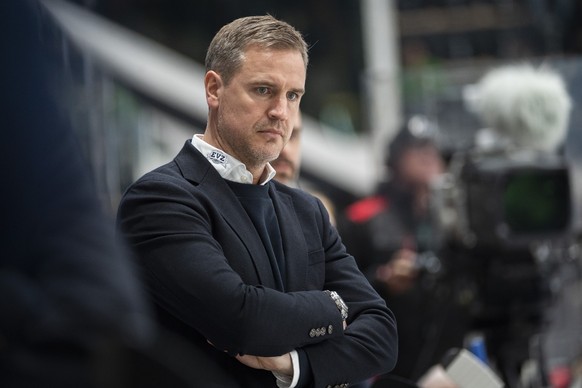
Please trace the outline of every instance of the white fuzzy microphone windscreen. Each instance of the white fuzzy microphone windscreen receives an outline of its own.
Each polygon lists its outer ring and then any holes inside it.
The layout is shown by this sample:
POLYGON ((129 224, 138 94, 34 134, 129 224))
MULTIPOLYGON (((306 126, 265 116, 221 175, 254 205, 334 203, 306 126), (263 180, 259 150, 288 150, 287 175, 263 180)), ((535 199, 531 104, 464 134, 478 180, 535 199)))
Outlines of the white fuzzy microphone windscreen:
POLYGON ((544 67, 536 68, 529 64, 504 66, 494 69, 485 74, 476 86, 476 96, 471 102, 471 108, 489 129, 495 133, 499 145, 506 147, 533 150, 547 152, 554 152, 562 143, 566 135, 572 102, 561 75, 549 68, 544 67))

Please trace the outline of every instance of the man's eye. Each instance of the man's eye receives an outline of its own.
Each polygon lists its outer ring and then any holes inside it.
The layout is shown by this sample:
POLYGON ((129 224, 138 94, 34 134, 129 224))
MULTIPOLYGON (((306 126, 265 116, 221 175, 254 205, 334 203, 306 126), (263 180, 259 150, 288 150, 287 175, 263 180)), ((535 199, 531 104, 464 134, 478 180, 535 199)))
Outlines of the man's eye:
POLYGON ((289 92, 288 94, 287 92, 287 97, 290 101, 294 101, 298 99, 299 97, 299 95, 297 93, 293 92, 289 92))
POLYGON ((265 95, 269 93, 269 89, 266 87, 258 87, 256 90, 258 94, 265 95))

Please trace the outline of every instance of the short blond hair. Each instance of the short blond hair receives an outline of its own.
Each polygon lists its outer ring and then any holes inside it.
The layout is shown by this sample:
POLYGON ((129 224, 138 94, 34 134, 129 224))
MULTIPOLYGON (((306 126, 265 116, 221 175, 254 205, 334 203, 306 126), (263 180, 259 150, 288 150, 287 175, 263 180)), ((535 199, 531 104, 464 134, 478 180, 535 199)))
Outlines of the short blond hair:
POLYGON ((239 18, 222 27, 214 37, 208 48, 205 61, 206 71, 212 70, 220 74, 225 83, 229 82, 240 67, 244 58, 245 51, 251 46, 267 49, 286 50, 296 50, 301 53, 306 68, 308 64, 308 47, 300 32, 286 22, 277 19, 270 15, 252 16, 239 18))

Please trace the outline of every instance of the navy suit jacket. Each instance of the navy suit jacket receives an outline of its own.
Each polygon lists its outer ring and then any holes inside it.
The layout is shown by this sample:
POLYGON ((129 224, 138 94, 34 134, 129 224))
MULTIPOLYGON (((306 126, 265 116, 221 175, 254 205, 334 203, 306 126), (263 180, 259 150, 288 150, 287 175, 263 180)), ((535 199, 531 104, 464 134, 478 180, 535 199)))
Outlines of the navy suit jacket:
POLYGON ((118 216, 119 226, 136 252, 148 288, 158 309, 159 319, 165 327, 187 338, 196 349, 205 354, 205 360, 198 367, 210 386, 275 387, 275 379, 270 372, 252 369, 241 364, 232 356, 236 354, 275 356, 297 349, 304 351, 311 366, 315 387, 355 382, 391 370, 395 364, 397 348, 396 324, 392 313, 359 270, 353 257, 347 253, 321 202, 310 194, 272 181, 268 183, 281 231, 286 265, 286 292, 277 291, 267 252, 252 222, 228 185, 206 158, 187 141, 173 161, 143 176, 127 190, 120 204, 118 216), (349 306, 348 328, 344 331, 340 314, 330 297, 321 290, 336 290, 349 306))

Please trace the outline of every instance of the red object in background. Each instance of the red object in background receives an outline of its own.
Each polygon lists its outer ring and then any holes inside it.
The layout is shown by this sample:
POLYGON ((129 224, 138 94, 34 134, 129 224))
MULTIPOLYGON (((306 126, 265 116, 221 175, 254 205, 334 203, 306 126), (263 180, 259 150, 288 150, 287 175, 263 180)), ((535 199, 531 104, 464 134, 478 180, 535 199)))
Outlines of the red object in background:
POLYGON ((551 388, 568 388, 570 384, 571 380, 571 373, 569 368, 565 366, 558 366, 553 369, 550 373, 549 380, 551 388))

